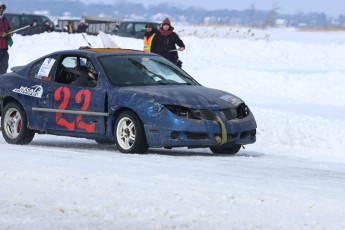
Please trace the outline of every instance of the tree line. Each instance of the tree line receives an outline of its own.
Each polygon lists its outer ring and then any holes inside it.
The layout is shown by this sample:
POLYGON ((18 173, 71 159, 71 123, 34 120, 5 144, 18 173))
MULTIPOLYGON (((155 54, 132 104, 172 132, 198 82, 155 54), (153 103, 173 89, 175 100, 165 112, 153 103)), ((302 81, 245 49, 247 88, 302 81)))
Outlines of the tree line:
POLYGON ((323 12, 297 12, 293 14, 284 14, 280 13, 280 7, 275 3, 272 4, 272 8, 266 11, 256 9, 255 4, 251 4, 248 9, 242 10, 211 10, 195 7, 191 7, 182 9, 175 6, 167 6, 164 4, 150 5, 150 7, 146 7, 140 3, 122 2, 113 5, 101 4, 85 4, 81 2, 72 1, 36 0, 27 1, 17 0, 12 0, 7 3, 7 12, 16 13, 41 13, 50 16, 69 16, 73 17, 92 16, 102 16, 111 17, 115 19, 133 19, 153 21, 161 21, 164 17, 169 16, 173 22, 177 22, 195 24, 232 24, 256 27, 270 27, 275 26, 278 19, 283 21, 285 26, 297 27, 298 26, 321 27, 334 26, 345 27, 345 14, 332 18, 323 12))

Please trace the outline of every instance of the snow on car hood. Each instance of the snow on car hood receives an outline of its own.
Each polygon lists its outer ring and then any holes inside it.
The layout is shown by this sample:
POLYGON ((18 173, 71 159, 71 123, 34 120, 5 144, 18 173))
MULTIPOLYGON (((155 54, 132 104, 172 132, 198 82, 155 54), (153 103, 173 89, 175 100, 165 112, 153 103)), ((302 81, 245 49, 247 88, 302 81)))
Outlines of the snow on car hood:
POLYGON ((168 85, 170 86, 154 86, 124 87, 120 89, 123 90, 123 93, 137 94, 140 98, 144 99, 153 100, 161 104, 168 105, 177 105, 184 106, 190 108, 207 109, 221 109, 234 108, 243 102, 241 99, 234 95, 220 90, 205 87, 201 86, 175 86, 168 85))

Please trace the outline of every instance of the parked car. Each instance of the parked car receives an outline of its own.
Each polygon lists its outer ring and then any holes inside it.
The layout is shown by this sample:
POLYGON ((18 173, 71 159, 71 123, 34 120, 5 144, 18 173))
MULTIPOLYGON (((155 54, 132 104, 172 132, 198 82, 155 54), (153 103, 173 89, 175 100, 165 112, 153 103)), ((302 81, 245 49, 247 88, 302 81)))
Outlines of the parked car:
MULTIPOLYGON (((9 21, 11 25, 11 29, 14 30, 31 24, 33 20, 36 20, 41 30, 43 30, 45 21, 48 20, 51 26, 52 24, 54 30, 54 24, 47 16, 34 14, 22 14, 10 13, 6 13, 5 15, 9 21)), ((27 31, 27 29, 26 29, 15 32, 22 35, 26 35, 27 31)))
POLYGON ((238 152, 242 145, 254 143, 256 139, 256 121, 248 106, 239 97, 224 91, 208 88, 201 85, 187 73, 159 55, 132 50, 104 48, 89 48, 85 47, 78 50, 71 50, 54 52, 38 59, 24 66, 10 68, 14 71, 0 76, 0 109, 2 113, 1 124, 3 137, 9 144, 29 144, 36 133, 88 138, 102 144, 115 143, 120 152, 127 153, 145 153, 149 147, 163 147, 167 148, 178 147, 202 148, 209 147, 214 153, 225 154, 234 154, 238 152), (95 84, 91 86, 73 84, 75 80, 84 76, 85 71, 93 73, 97 80, 88 79, 95 84))
MULTIPOLYGON (((118 27, 117 31, 115 31, 115 34, 124 37, 131 37, 136 38, 143 39, 144 35, 146 31, 145 27, 148 22, 146 21, 121 21, 118 27)), ((154 27, 154 29, 158 30, 160 25, 159 23, 154 22, 150 22, 154 27)))

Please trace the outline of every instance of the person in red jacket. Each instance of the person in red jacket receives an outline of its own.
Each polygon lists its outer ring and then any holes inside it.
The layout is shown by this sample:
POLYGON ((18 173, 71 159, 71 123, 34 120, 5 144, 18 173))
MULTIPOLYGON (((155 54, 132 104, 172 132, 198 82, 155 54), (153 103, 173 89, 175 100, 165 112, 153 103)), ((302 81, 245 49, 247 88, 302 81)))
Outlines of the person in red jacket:
POLYGON ((158 54, 164 57, 172 62, 181 68, 182 67, 182 63, 179 59, 177 50, 178 51, 182 51, 186 48, 183 42, 175 32, 173 30, 175 29, 171 25, 169 18, 165 18, 161 25, 160 29, 159 30, 155 35, 152 41, 151 48, 151 52, 158 54), (180 48, 176 49, 176 44, 180 48))
POLYGON ((10 24, 4 13, 5 9, 6 11, 6 6, 4 3, 0 2, 0 49, 0 74, 3 74, 7 72, 8 66, 9 57, 8 50, 8 36, 12 36, 7 33, 11 30, 11 28, 10 24))

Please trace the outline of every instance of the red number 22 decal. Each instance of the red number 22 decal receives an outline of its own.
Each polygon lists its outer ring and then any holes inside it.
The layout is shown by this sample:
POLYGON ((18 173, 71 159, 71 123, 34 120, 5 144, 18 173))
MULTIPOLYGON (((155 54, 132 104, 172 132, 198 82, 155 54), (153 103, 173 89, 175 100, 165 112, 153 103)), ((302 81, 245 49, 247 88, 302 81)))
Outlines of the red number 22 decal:
MULTIPOLYGON (((89 124, 85 123, 82 119, 82 115, 78 114, 75 121, 68 122, 64 117, 63 119, 62 114, 62 113, 57 112, 59 113, 56 113, 56 121, 59 126, 61 126, 65 127, 70 131, 71 131, 75 130, 75 126, 77 126, 77 128, 85 130, 90 133, 94 132, 95 128, 95 123, 89 124)), ((57 89, 54 94, 54 98, 56 101, 60 101, 62 96, 61 94, 63 94, 63 99, 59 107, 60 110, 64 110, 67 108, 69 100, 70 100, 70 90, 66 87, 62 86, 57 89)), ((81 108, 81 111, 87 111, 88 108, 90 104, 91 97, 91 93, 88 89, 85 89, 78 91, 75 98, 75 102, 78 104, 82 103, 84 100, 84 102, 81 108)))
MULTIPOLYGON (((87 110, 89 106, 91 97, 91 93, 89 90, 85 89, 80 91, 76 94, 75 102, 79 104, 82 102, 82 96, 84 96, 84 101, 81 111, 87 111, 87 110)), ((80 114, 78 114, 76 119, 77 127, 81 129, 83 129, 90 133, 94 132, 95 128, 95 123, 89 124, 88 124, 83 121, 82 120, 82 115, 80 114)))

